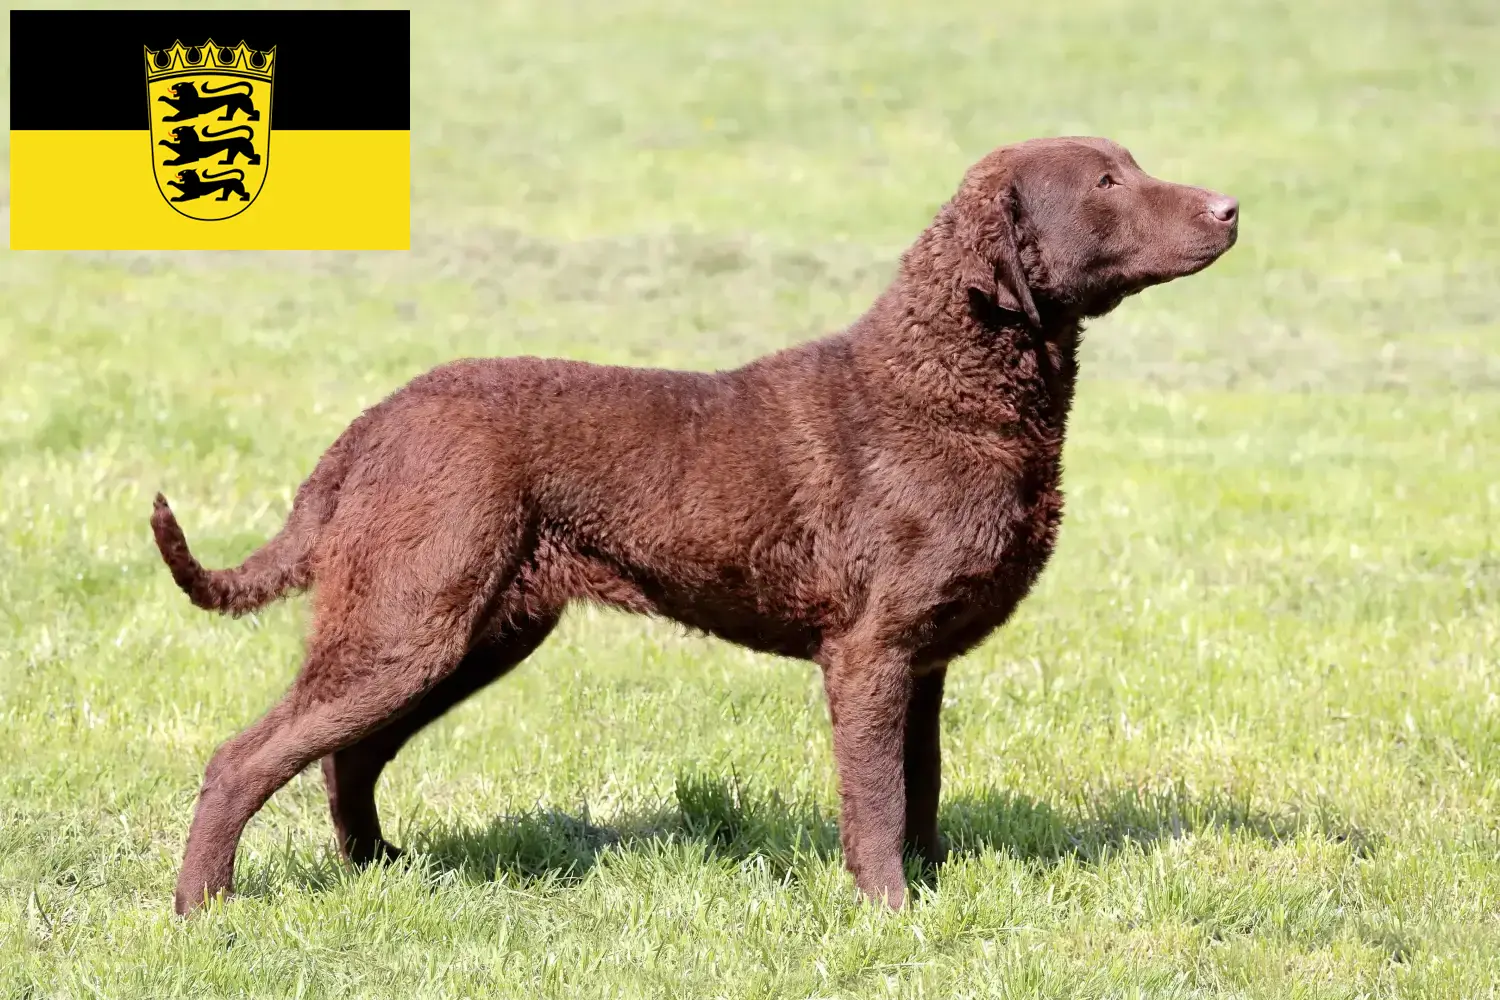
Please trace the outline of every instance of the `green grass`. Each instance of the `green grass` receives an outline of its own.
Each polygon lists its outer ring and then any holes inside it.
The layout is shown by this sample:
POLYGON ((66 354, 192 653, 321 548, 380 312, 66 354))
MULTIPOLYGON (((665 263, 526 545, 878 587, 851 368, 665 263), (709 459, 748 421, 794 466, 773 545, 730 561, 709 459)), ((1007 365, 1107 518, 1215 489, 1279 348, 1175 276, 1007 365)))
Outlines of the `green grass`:
POLYGON ((1500 109, 1500 21, 1490 0, 1263 3, 915 3, 483 2, 422 4, 414 16, 413 249, 409 254, 7 254, 0 280, 0 995, 12 996, 1435 997, 1495 996, 1500 970, 1500 109), (152 492, 164 489, 207 562, 235 563, 277 528, 299 480, 348 419, 412 375, 456 355, 532 352, 631 363, 719 368, 842 325, 863 309, 968 163, 997 143, 1065 131, 1113 135, 1155 173, 1233 192, 1244 204, 1240 246, 1203 276, 1145 294, 1091 329, 1066 465, 1071 504, 1058 553, 1021 614, 949 675, 943 824, 955 856, 899 916, 856 904, 837 849, 833 763, 816 671, 620 615, 579 609, 525 667, 424 733, 387 773, 381 809, 412 860, 356 874, 337 864, 317 774, 297 778, 252 822, 240 854, 238 899, 186 923, 169 915, 172 886, 202 765, 217 744, 252 721, 288 685, 300 656, 301 601, 234 623, 189 608, 157 560, 146 526, 152 492))

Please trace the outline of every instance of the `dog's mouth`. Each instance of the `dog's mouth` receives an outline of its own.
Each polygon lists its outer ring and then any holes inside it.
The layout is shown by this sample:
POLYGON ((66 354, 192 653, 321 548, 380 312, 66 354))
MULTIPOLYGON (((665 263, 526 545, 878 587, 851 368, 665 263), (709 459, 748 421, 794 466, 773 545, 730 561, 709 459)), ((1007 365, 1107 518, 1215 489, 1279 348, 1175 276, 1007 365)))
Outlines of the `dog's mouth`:
POLYGON ((1109 298, 1111 308, 1121 300, 1147 289, 1199 273, 1214 263, 1233 246, 1236 240, 1235 234, 1232 230, 1225 238, 1211 243, 1206 242, 1196 243, 1183 248, 1175 254, 1175 258, 1158 262, 1159 270, 1154 268, 1144 273, 1138 273, 1114 285, 1109 298))
POLYGON ((1201 244, 1188 249, 1183 255, 1183 268, 1178 276, 1183 277, 1198 273, 1211 265, 1231 249, 1237 243, 1238 225, 1230 228, 1224 237, 1211 243, 1201 244))

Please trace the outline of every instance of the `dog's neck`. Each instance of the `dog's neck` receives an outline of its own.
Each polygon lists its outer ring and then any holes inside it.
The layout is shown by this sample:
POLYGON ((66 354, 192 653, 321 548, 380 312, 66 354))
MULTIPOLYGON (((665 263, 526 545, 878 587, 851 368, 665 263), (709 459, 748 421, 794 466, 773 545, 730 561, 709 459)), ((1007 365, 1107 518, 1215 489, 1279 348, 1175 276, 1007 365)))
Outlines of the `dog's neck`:
POLYGON ((1060 448, 1076 380, 1080 320, 1043 302, 1038 302, 1043 327, 1035 329, 1024 315, 1005 311, 965 288, 943 244, 929 231, 903 255, 901 267, 893 282, 851 331, 865 378, 887 395, 886 404, 903 406, 955 427, 995 428, 1036 438, 1060 448))

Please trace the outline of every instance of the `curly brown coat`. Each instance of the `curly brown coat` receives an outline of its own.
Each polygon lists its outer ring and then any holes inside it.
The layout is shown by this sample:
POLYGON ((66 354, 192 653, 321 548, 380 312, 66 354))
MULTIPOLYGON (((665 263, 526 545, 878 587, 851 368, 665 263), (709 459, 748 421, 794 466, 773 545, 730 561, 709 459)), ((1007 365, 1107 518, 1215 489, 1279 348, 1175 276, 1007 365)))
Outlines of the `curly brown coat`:
POLYGON ((1218 193, 1149 178, 1122 147, 1101 139, 1065 138, 1027 141, 986 155, 903 258, 894 282, 847 331, 717 374, 623 368, 530 358, 463 360, 424 374, 360 416, 331 447, 299 491, 284 530, 236 569, 208 571, 196 563, 166 502, 159 496, 151 524, 172 576, 198 606, 238 615, 315 583, 307 659, 289 693, 264 718, 213 755, 203 783, 175 896, 179 913, 230 887, 240 831, 272 793, 307 765, 321 758, 339 845, 357 863, 396 851, 382 837, 373 794, 379 771, 417 730, 521 661, 542 642, 570 601, 588 601, 668 618, 758 650, 814 660, 824 672, 840 783, 844 856, 860 890, 897 908, 904 902, 903 846, 934 863, 944 855, 937 828, 940 708, 946 665, 1003 624, 1028 591, 1052 552, 1061 516, 1060 455, 1074 389, 1080 324, 1141 289, 1199 271, 1233 246, 1238 205, 1218 193))

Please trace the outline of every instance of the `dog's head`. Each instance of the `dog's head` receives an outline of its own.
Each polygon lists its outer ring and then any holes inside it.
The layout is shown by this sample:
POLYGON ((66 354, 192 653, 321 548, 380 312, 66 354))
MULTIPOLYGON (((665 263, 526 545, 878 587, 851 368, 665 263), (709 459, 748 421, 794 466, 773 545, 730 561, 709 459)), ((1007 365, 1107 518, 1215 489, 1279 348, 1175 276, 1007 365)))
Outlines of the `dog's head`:
POLYGON ((1033 326, 1041 326, 1041 314, 1056 311, 1078 317, 1103 315, 1136 291, 1201 271, 1235 244, 1239 210, 1237 200, 1210 190, 1162 181, 1145 174, 1126 149, 1106 139, 1071 137, 1033 140, 996 150, 970 169, 948 209, 952 214, 951 237, 956 244, 946 256, 957 263, 959 279, 969 295, 982 297, 993 307, 1025 316, 1033 326))

